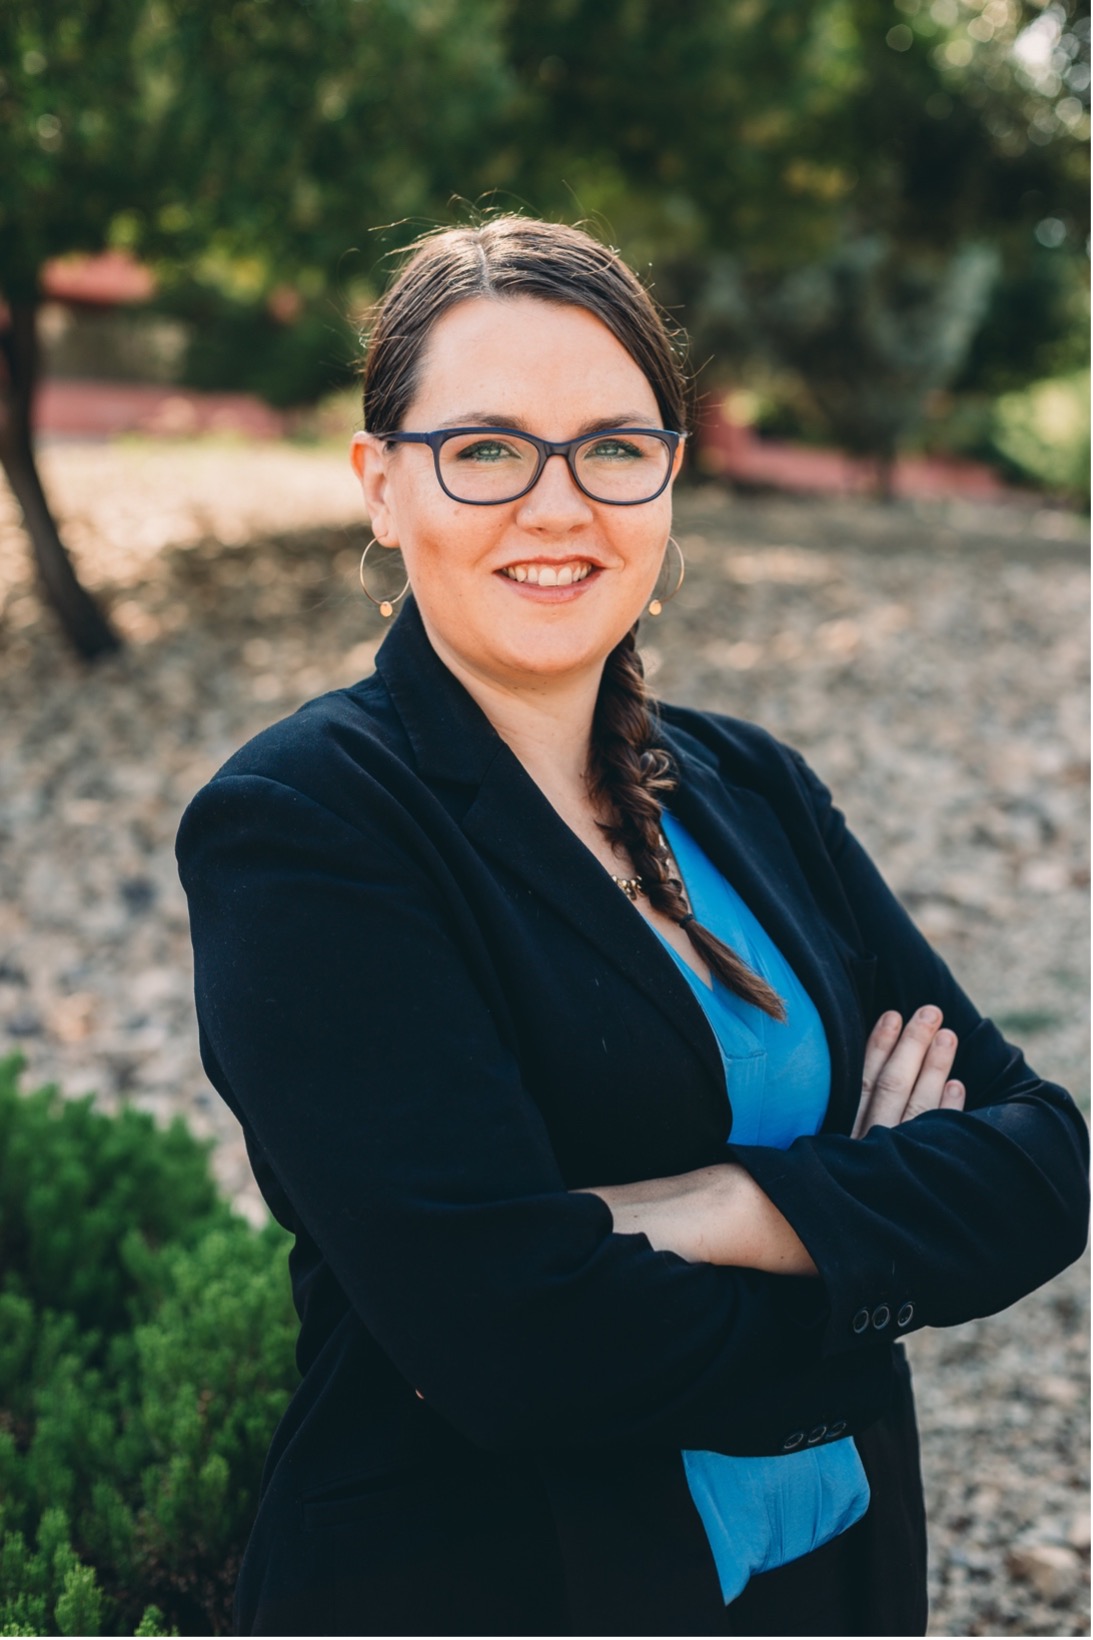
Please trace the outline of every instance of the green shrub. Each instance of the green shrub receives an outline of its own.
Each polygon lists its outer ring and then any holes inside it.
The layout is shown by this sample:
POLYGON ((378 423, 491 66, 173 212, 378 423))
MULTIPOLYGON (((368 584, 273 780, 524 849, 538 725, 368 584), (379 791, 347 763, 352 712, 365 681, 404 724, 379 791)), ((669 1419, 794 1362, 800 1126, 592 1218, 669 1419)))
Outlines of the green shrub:
POLYGON ((164 1133, 138 1112, 105 1117, 87 1100, 65 1103, 53 1089, 20 1095, 17 1058, 0 1063, 0 1635, 219 1634, 229 1629, 231 1591, 253 1513, 264 1452, 295 1380, 293 1344, 296 1329, 285 1268, 286 1236, 275 1226, 256 1232, 218 1198, 203 1147, 178 1122, 164 1133))

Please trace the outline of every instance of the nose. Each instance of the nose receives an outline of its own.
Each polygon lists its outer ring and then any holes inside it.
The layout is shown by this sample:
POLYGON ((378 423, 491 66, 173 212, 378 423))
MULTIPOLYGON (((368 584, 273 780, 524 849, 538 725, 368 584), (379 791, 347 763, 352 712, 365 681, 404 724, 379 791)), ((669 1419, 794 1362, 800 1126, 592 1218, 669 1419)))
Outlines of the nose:
POLYGON ((543 529, 574 528, 592 517, 592 507, 576 483, 564 457, 560 455, 549 455, 535 485, 518 503, 517 519, 524 527, 543 529))

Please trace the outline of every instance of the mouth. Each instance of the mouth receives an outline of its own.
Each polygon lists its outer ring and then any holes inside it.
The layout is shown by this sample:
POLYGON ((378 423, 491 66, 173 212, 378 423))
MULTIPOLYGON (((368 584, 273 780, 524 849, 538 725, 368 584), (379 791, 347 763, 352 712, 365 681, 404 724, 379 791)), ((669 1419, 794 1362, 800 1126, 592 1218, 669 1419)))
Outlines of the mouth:
POLYGON ((504 567, 499 573, 513 581, 546 588, 567 587, 585 581, 598 567, 587 560, 571 560, 560 563, 522 562, 504 567))

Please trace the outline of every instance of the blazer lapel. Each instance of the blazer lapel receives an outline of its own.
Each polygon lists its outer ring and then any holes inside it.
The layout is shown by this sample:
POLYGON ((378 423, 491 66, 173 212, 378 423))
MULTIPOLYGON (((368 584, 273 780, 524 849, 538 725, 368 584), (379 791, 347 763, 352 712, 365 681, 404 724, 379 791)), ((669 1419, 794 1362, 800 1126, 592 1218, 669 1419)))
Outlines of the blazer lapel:
POLYGON ((711 1077, 711 1095, 723 1112, 727 1096, 723 1065, 713 1032, 689 985, 646 921, 611 880, 610 876, 558 815, 508 748, 503 746, 481 782, 476 800, 464 818, 464 829, 482 849, 519 876, 536 895, 579 932, 604 960, 625 975, 704 1061, 711 1077))
POLYGON ((709 1022, 682 975, 650 927, 611 880, 608 874, 559 816, 480 709, 432 650, 415 604, 409 600, 378 654, 377 664, 405 726, 424 778, 476 788, 461 818, 463 829, 480 850, 505 866, 585 938, 603 960, 625 974, 701 1059, 709 1072, 710 1096, 722 1113, 728 1098, 721 1056, 709 1022))

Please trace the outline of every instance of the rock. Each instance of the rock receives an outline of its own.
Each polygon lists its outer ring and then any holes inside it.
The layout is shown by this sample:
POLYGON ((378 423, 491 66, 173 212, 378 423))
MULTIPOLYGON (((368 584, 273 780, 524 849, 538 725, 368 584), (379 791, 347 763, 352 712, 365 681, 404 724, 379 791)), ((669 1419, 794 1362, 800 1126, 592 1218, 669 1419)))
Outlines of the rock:
POLYGON ((1089 1509, 1074 1515, 1067 1537, 1068 1545, 1077 1552, 1088 1557, 1090 1553, 1091 1541, 1091 1521, 1089 1509))
POLYGON ((1016 1578, 1029 1581, 1042 1597, 1053 1603, 1065 1598, 1075 1589, 1082 1572, 1081 1562, 1073 1549, 1052 1543, 1012 1549, 1007 1556, 1007 1567, 1016 1578))

